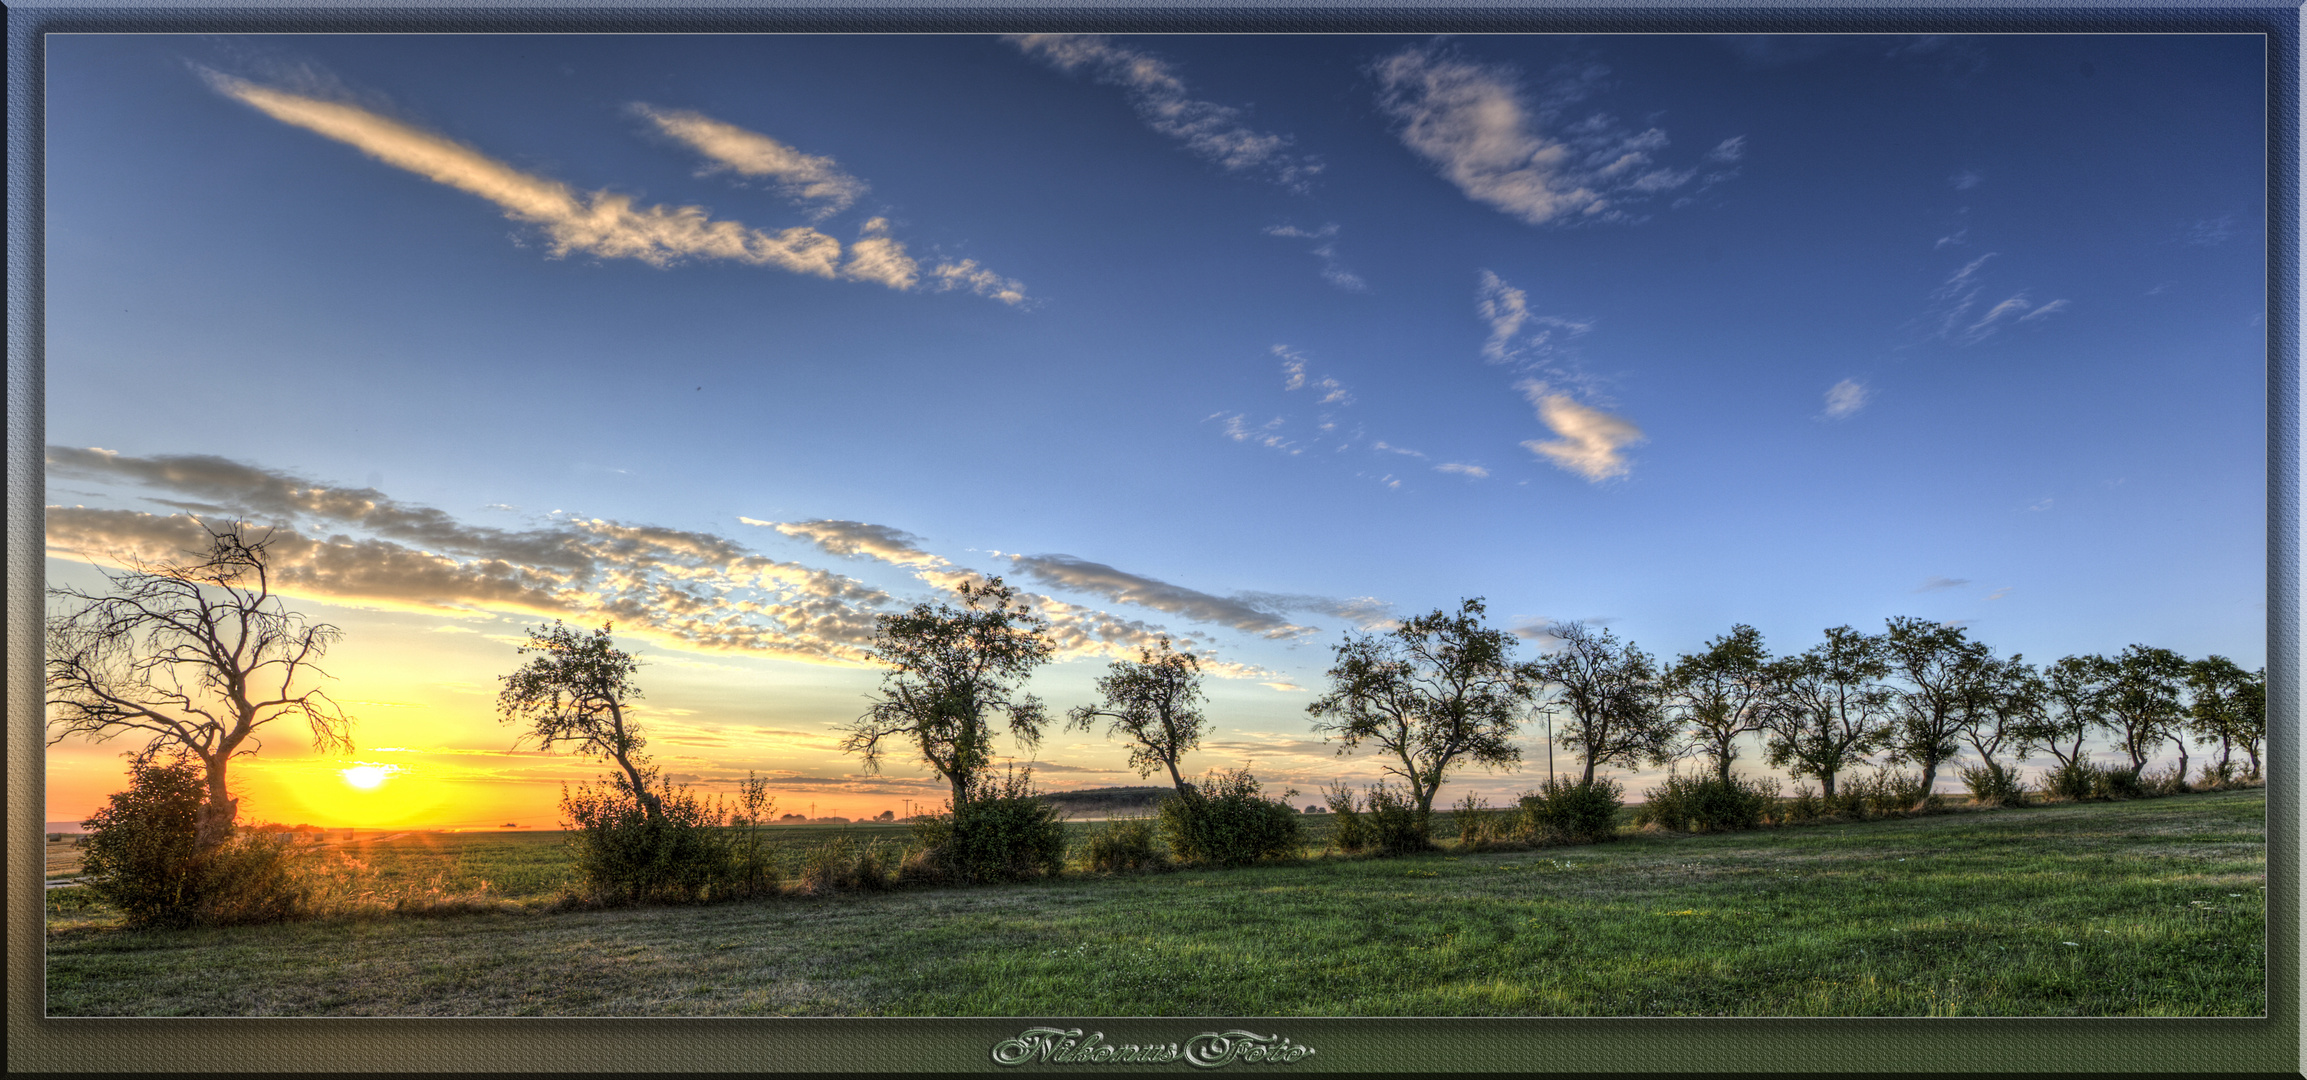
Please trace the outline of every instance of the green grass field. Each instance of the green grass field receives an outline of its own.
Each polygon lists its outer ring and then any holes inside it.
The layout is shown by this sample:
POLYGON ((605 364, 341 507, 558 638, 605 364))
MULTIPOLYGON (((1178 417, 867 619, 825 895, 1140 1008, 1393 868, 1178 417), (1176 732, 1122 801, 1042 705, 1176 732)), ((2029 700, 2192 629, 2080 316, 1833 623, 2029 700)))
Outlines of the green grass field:
MULTIPOLYGON (((1314 857, 1281 865, 1108 876, 1082 874, 1025 884, 605 911, 547 910, 566 863, 555 834, 420 834, 344 847, 375 888, 503 898, 494 914, 338 918, 284 925, 164 932, 125 931, 109 913, 52 896, 47 961, 48 1015, 376 1015, 1457 1016, 2262 1015, 2265 1005, 2265 790, 2249 789, 2133 802, 2079 804, 1701 836, 1629 832, 1613 843, 1529 851, 1380 858, 1314 857)), ((776 826, 789 856, 843 826, 776 826)), ((853 836, 904 837, 903 826, 846 826, 853 836)))

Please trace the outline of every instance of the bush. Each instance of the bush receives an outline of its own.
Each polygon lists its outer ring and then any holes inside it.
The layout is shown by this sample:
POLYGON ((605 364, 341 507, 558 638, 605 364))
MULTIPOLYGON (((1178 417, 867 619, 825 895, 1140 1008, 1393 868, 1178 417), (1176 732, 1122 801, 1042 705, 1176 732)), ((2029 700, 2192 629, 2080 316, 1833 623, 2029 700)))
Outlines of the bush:
POLYGON ((1867 777, 1851 776, 1846 791, 1837 793, 1846 804, 1837 810, 1859 810, 1851 816, 1884 816, 1931 810, 1939 807, 1942 801, 1924 787, 1921 774, 1881 769, 1867 777))
POLYGON ((1357 807, 1357 798, 1349 787, 1341 781, 1324 787, 1323 793, 1328 809, 1336 821, 1332 837, 1336 846, 1344 852, 1356 852, 1371 843, 1372 833, 1369 825, 1357 807))
POLYGON ((1172 853, 1184 861, 1237 865, 1296 855, 1299 839, 1299 815, 1288 806, 1259 797, 1260 786, 1246 768, 1213 773, 1200 782, 1189 782, 1177 797, 1163 800, 1157 807, 1162 835, 1172 853))
POLYGON ((846 891, 878 891, 889 887, 897 875, 899 862, 878 843, 858 843, 845 834, 836 836, 810 850, 804 859, 798 883, 800 891, 806 895, 822 895, 846 891))
POLYGON ((1085 861, 1090 870, 1107 872, 1131 870, 1160 865, 1167 860, 1154 843, 1155 822, 1146 817, 1110 818, 1091 831, 1085 845, 1085 861))
POLYGON ((1622 788, 1616 781, 1605 778, 1587 784, 1563 777, 1551 779, 1538 790, 1520 796, 1517 832, 1529 843, 1594 843, 1614 838, 1622 788))
POLYGON ((1660 787, 1647 790, 1645 803, 1635 808, 1633 819, 1637 826, 1652 824, 1675 831, 1700 832, 1750 829, 1761 826, 1765 812, 1776 799, 1778 788, 1776 778, 1728 779, 1707 775, 1686 777, 1671 772, 1660 787))
POLYGON ((1806 823, 1814 821, 1826 815, 1827 811, 1826 803, 1817 791, 1806 785, 1797 785, 1792 796, 1780 806, 1781 820, 1790 823, 1806 823))
POLYGON ((2079 759, 2075 762, 2062 764, 2059 768, 2046 772, 2041 781, 2045 795, 2054 799, 2081 801, 2106 797, 2101 792, 2101 775, 2103 770, 2086 759, 2079 759))
POLYGON ((1980 806, 2024 806, 2028 795, 2026 784, 2015 768, 2007 768, 1999 763, 1990 760, 1977 767, 1964 766, 1958 774, 1968 790, 1973 803, 1980 806))
POLYGON ((2192 790, 2183 773, 2175 767, 2156 773, 2142 775, 2139 779, 2140 785, 2149 796, 2164 796, 2188 793, 2192 790))
POLYGON ((1058 809, 1033 794, 1030 769, 1009 771, 1001 778, 982 778, 970 786, 961 802, 946 813, 917 818, 912 829, 922 848, 921 854, 908 858, 902 876, 909 880, 981 882, 1024 879, 1062 873, 1066 843, 1063 822, 1058 809))
POLYGON ((1469 794, 1453 807, 1453 817, 1458 831, 1457 842, 1460 850, 1479 850, 1511 840, 1511 821, 1509 815, 1492 810, 1483 798, 1469 794))
POLYGON ((596 903, 693 902, 731 891, 738 877, 731 836, 723 827, 726 817, 717 800, 711 805, 682 788, 663 783, 652 792, 660 802, 660 815, 649 815, 624 775, 616 775, 604 782, 582 784, 573 792, 564 784, 560 805, 564 826, 570 831, 579 898, 596 903))
POLYGON ((289 841, 277 836, 242 832, 209 852, 197 848, 197 821, 206 796, 205 772, 196 761, 181 760, 164 764, 140 763, 133 766, 129 790, 110 795, 108 805, 82 824, 89 830, 84 845, 83 882, 90 894, 120 909, 131 925, 174 927, 280 921, 303 913, 310 895, 297 870, 289 841))
POLYGON ((2149 797, 2149 792, 2138 770, 2116 767, 2096 768, 2093 780, 2092 797, 2099 799, 2136 799, 2149 797))
POLYGON ((2239 781, 2234 762, 2230 761, 2219 763, 2206 762, 2200 772, 2194 786, 2194 790, 2205 791, 2219 790, 2238 785, 2239 781))

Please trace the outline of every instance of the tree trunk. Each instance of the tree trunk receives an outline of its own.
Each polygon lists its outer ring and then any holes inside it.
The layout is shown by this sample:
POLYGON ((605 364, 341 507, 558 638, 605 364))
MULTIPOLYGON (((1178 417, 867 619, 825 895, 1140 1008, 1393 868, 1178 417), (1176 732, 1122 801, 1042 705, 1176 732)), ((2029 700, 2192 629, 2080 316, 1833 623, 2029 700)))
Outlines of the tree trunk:
POLYGON ((1164 762, 1173 780, 1174 787, 1181 793, 1186 790, 1186 782, 1183 780, 1175 761, 1165 758, 1164 762))
POLYGON ((204 760, 207 774, 208 796, 199 809, 196 821, 196 847, 205 852, 220 847, 231 838, 236 818, 237 800, 230 798, 227 782, 227 757, 204 760))
POLYGON ((1593 784, 1596 767, 1596 762, 1593 756, 1589 755, 1585 761, 1582 784, 1589 787, 1593 784))
POLYGON ((623 769, 639 803, 648 817, 654 819, 662 816, 662 806, 656 794, 648 789, 641 774, 624 753, 620 751, 614 754, 616 763, 623 769))
POLYGON ((1935 759, 1927 759, 1923 762, 1922 777, 1922 785, 1923 797, 1926 801, 1935 788, 1935 782, 1939 761, 1935 759))
POLYGON ((1718 755, 1716 759, 1716 771, 1718 781, 1727 786, 1730 782, 1730 772, 1731 756, 1726 752, 1718 755))
POLYGON ((1823 798, 1832 799, 1835 793, 1835 784, 1836 772, 1826 771, 1819 774, 1822 782, 1823 792, 1823 798))

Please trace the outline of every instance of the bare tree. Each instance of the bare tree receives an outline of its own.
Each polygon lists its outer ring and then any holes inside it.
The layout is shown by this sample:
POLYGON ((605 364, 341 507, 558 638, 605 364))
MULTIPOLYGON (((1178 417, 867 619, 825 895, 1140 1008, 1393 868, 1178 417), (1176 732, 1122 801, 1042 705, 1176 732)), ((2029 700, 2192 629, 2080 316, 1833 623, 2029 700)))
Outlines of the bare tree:
POLYGON ((1368 741, 1395 758, 1382 769, 1408 783, 1416 811, 1423 821, 1448 771, 1462 760, 1492 768, 1516 766, 1520 751, 1510 743, 1539 685, 1531 666, 1512 661, 1512 635, 1486 626, 1481 598, 1463 600, 1456 615, 1439 608, 1380 634, 1348 634, 1335 649, 1329 691, 1308 706, 1316 729, 1339 741, 1342 755, 1368 741))
POLYGON ((250 539, 242 522, 207 530, 211 547, 175 564, 127 560, 125 572, 105 574, 111 588, 101 595, 61 586, 47 591, 53 605, 46 624, 46 703, 52 744, 74 734, 99 742, 132 732, 148 740, 134 756, 140 765, 162 756, 194 758, 205 770, 207 796, 199 814, 196 844, 205 851, 230 839, 238 807, 227 781, 230 761, 261 749, 257 730, 286 716, 303 719, 315 749, 350 751, 353 719, 311 682, 328 676, 316 663, 341 636, 340 629, 289 610, 271 591, 266 536, 250 539))
POLYGON ((1779 693, 1767 722, 1770 729, 1769 762, 1787 769, 1792 776, 1818 776, 1828 797, 1834 794, 1837 774, 1858 764, 1882 744, 1892 695, 1879 681, 1888 674, 1880 639, 1843 626, 1826 630, 1826 640, 1806 652, 1769 665, 1770 676, 1779 693))
POLYGON ((629 703, 643 696, 633 677, 640 663, 634 656, 614 646, 607 623, 589 635, 556 621, 550 626, 530 630, 528 643, 517 651, 533 657, 504 679, 497 706, 502 722, 529 725, 517 741, 534 740, 545 750, 559 743, 575 743, 578 753, 607 759, 623 773, 622 779, 651 819, 662 815, 661 799, 649 782, 650 766, 640 752, 646 741, 640 729, 626 716, 629 703))
POLYGON ((1672 756, 1677 726, 1661 707, 1659 678, 1652 658, 1630 643, 1621 645, 1611 632, 1573 623, 1555 626, 1552 631, 1562 648, 1532 666, 1536 677, 1555 691, 1544 707, 1568 718, 1559 730, 1562 744, 1583 756, 1582 784, 1591 785, 1599 768, 1613 764, 1632 769, 1642 759, 1661 765, 1672 756))
POLYGON ((879 615, 874 657, 888 667, 880 694, 842 742, 843 751, 860 754, 868 770, 878 770, 884 740, 896 737, 912 741, 924 761, 950 782, 954 807, 968 801, 981 773, 991 763, 990 713, 1006 714, 1013 738, 1027 746, 1037 745, 1045 718, 1042 701, 1030 694, 1018 694, 1018 685, 1054 651, 1044 620, 1016 602, 1016 592, 995 576, 981 585, 965 581, 956 587, 963 606, 921 604, 904 613, 879 615))
POLYGON ((1098 718, 1110 719, 1109 736, 1122 735, 1130 740, 1130 765, 1143 777, 1165 767, 1181 795, 1190 789, 1178 766, 1183 754, 1196 748, 1208 724, 1198 710, 1202 695, 1198 660, 1193 653, 1174 651, 1166 635, 1159 638, 1157 647, 1141 647, 1137 661, 1120 660, 1110 664, 1110 672, 1095 683, 1103 699, 1102 706, 1082 706, 1069 711, 1069 726, 1087 731, 1098 718))
POLYGON ((1662 687, 1667 706, 1675 710, 1686 733, 1686 750, 1707 756, 1719 780, 1728 782, 1739 738, 1762 731, 1774 698, 1772 682, 1765 676, 1769 657, 1758 630, 1740 623, 1727 634, 1711 640, 1703 653, 1679 657, 1663 674, 1662 687))

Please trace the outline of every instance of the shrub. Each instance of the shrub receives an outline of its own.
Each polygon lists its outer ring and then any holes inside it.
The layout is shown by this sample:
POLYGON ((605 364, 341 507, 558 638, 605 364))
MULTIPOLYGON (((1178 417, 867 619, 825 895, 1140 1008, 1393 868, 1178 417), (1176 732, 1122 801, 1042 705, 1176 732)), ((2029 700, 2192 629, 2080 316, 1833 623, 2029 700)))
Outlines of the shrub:
POLYGON ((2149 797, 2149 793, 2138 770, 2116 767, 2096 768, 2093 780, 2092 797, 2100 799, 2136 799, 2149 797))
POLYGON ((1433 847, 1428 816, 1418 810, 1405 791, 1381 781, 1372 785, 1365 796, 1364 811, 1371 843, 1382 855, 1397 855, 1427 851, 1433 847))
POLYGON ((1341 781, 1324 787, 1323 794, 1329 811, 1336 820, 1332 840, 1340 850, 1347 852, 1359 851, 1371 842, 1372 836, 1369 824, 1358 810, 1356 797, 1350 788, 1341 781))
POLYGON ((82 824, 87 830, 82 879, 90 894, 119 908, 133 926, 222 925, 283 920, 303 913, 309 896, 285 837, 244 832, 205 852, 197 846, 197 824, 206 794, 205 773, 197 762, 181 760, 164 764, 140 763, 133 766, 129 790, 110 795, 108 805, 82 824))
POLYGON ((2219 790, 2239 785, 2238 772, 2232 760, 2218 763, 2206 762, 2199 773, 2194 785, 2195 790, 2204 791, 2219 790))
POLYGON ((1920 773, 1880 769, 1868 777, 1852 777, 1848 783, 1848 797, 1863 805, 1863 811, 1852 816, 1881 816, 1931 810, 1939 807, 1941 800, 1925 788, 1920 773))
POLYGON ((570 831, 579 898, 595 903, 626 904, 651 901, 694 902, 728 889, 737 876, 731 837, 723 827, 726 817, 717 800, 710 805, 684 788, 664 783, 653 792, 660 804, 660 815, 649 816, 624 775, 614 775, 604 782, 580 784, 573 792, 564 784, 560 805, 564 826, 570 831))
POLYGON ((1979 767, 1964 766, 1958 774, 1968 790, 1973 803, 1982 806, 2024 806, 2028 795, 2026 784, 2015 768, 2007 768, 2000 763, 1989 760, 1979 767))
POLYGON ((2140 785, 2149 796, 2164 796, 2187 793, 2192 790, 2183 773, 2175 767, 2155 773, 2141 775, 2139 779, 2140 785))
POLYGON ((1520 796, 1517 832, 1528 842, 1557 843, 1592 843, 1614 838, 1622 788, 1616 781, 1605 778, 1589 784, 1562 778, 1551 779, 1539 789, 1520 796))
POLYGON ((2106 797, 2100 792, 2102 769, 2085 759, 2080 759, 2044 773, 2041 781, 2044 793, 2050 798, 2074 801, 2081 801, 2106 797))
POLYGON ((1085 845, 1085 863, 1090 870, 1107 872, 1137 869, 1161 865, 1166 859, 1154 843, 1155 822, 1146 817, 1109 818, 1090 832, 1085 845))
POLYGON ((1157 807, 1162 835, 1172 853, 1182 860, 1240 866, 1266 858, 1289 857, 1297 852, 1299 833, 1298 813, 1286 805, 1259 797, 1260 785, 1246 768, 1213 773, 1200 782, 1189 782, 1176 797, 1163 800, 1157 807))
POLYGON ((1510 840, 1511 822, 1508 815, 1495 811, 1480 797, 1469 794, 1453 807, 1453 816, 1458 832, 1458 847, 1463 850, 1478 850, 1510 840))
POLYGON ((1705 775, 1685 777, 1678 773, 1670 773, 1660 787, 1647 790, 1645 803, 1635 808, 1633 820, 1637 826, 1652 824, 1675 831, 1700 832, 1751 829, 1762 825, 1764 813, 1777 797, 1778 785, 1775 778, 1740 779, 1705 775))
POLYGON ((1807 823, 1818 819, 1827 813, 1826 804, 1818 792, 1807 785, 1798 785, 1794 790, 1793 795, 1782 804, 1780 812, 1783 820, 1792 823, 1807 823))
POLYGON ((725 895, 762 895, 775 892, 778 874, 773 845, 766 842, 762 828, 774 811, 775 800, 767 794, 765 779, 757 777, 749 770, 748 777, 741 783, 739 800, 730 817, 729 858, 728 879, 719 891, 725 895))
POLYGON ((811 849, 805 857, 798 881, 799 891, 806 895, 822 895, 846 891, 876 891, 890 887, 897 875, 898 862, 878 843, 858 843, 848 836, 838 834, 831 839, 811 849))
POLYGON ((908 859, 904 876, 910 880, 982 882, 1025 879, 1062 873, 1066 841, 1060 811, 1032 792, 1031 769, 1009 771, 1001 778, 984 777, 971 785, 960 802, 944 814, 920 817, 912 827, 924 854, 908 859))

